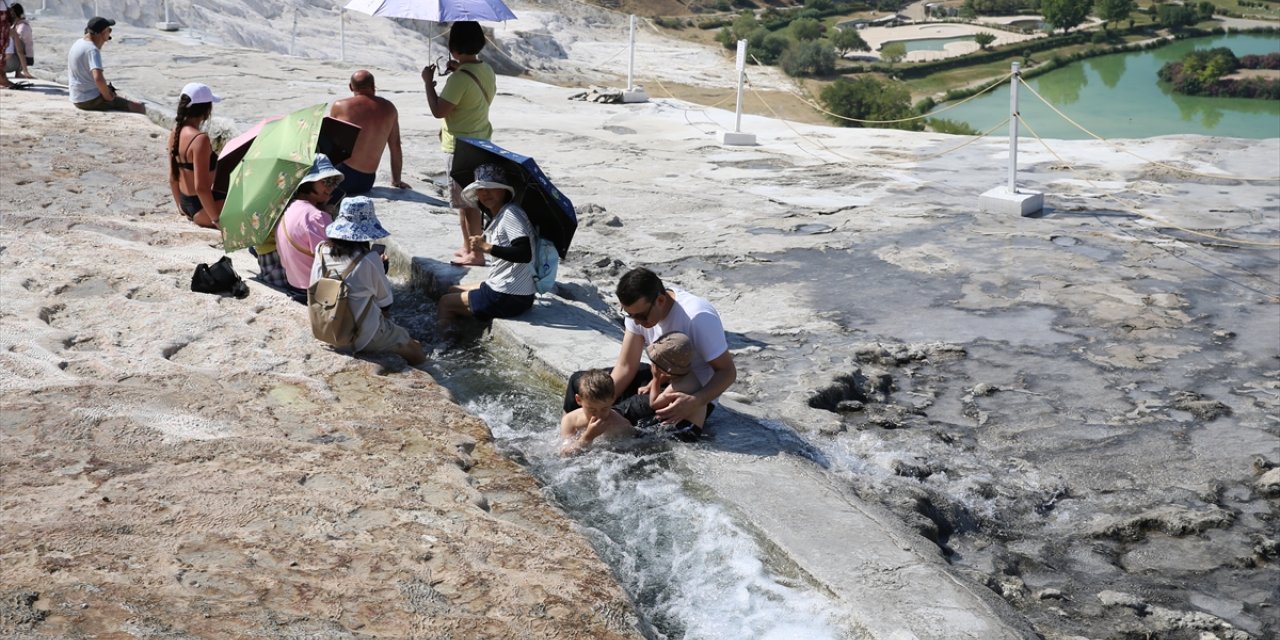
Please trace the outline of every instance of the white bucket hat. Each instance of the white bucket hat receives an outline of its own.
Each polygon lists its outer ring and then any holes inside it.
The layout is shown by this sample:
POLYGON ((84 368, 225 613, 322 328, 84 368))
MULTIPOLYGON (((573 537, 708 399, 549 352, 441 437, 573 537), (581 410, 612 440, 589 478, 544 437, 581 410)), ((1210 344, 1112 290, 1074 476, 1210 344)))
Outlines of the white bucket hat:
POLYGON ((513 187, 507 184, 508 180, 502 168, 494 164, 482 164, 476 168, 474 175, 474 181, 466 186, 462 192, 462 198, 470 207, 479 208, 479 202, 475 193, 480 189, 506 189, 514 198, 515 192, 513 187))
POLYGON ((321 153, 317 153, 312 166, 308 173, 302 178, 301 183, 315 182, 324 180, 331 177, 346 177, 340 170, 336 169, 326 154, 321 153))
POLYGON ((181 94, 189 97, 191 104, 217 103, 222 101, 222 98, 214 94, 208 86, 201 83, 193 82, 185 85, 182 90, 181 94))
POLYGON ((391 234, 381 225, 375 214, 372 200, 363 196, 344 198, 341 204, 339 213, 332 223, 327 226, 325 231, 327 238, 360 242, 367 242, 387 237, 391 234))

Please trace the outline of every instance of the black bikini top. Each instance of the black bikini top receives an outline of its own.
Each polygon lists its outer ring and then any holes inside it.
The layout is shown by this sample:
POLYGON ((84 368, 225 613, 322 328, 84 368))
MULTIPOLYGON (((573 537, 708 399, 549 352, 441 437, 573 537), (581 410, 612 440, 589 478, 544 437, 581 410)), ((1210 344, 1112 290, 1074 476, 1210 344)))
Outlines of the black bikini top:
MULTIPOLYGON (((191 162, 177 162, 176 165, 180 170, 194 170, 194 164, 191 162)), ((218 154, 211 151, 209 166, 211 170, 215 169, 218 161, 218 154)), ((195 139, 202 135, 208 135, 204 133, 199 133, 189 140, 186 148, 184 151, 188 150, 195 139)), ((188 155, 184 153, 183 155, 188 155)))

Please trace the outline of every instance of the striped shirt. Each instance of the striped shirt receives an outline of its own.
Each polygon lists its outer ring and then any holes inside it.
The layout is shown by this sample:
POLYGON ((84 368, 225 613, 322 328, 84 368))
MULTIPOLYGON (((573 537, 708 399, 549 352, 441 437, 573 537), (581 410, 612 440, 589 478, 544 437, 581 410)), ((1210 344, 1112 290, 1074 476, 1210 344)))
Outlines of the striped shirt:
MULTIPOLYGON (((532 295, 536 294, 532 262, 524 263, 515 263, 495 257, 486 282, 489 287, 498 292, 514 295, 532 295)), ((527 215, 520 206, 512 202, 503 207, 485 230, 485 240, 492 245, 509 246, 518 238, 527 237, 532 245, 533 239, 533 229, 527 215)))

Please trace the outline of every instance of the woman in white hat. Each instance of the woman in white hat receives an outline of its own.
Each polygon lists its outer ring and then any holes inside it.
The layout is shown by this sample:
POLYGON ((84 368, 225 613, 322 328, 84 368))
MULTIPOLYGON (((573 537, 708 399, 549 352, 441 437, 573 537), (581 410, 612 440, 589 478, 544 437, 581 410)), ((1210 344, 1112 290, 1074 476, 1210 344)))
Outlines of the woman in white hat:
POLYGON ((192 82, 184 86, 178 102, 174 129, 169 140, 170 186, 174 201, 180 213, 201 227, 217 228, 225 194, 215 194, 212 189, 217 161, 209 136, 201 129, 210 118, 213 104, 222 100, 207 85, 192 82))
POLYGON ((334 166, 325 154, 318 153, 309 172, 302 179, 275 230, 276 245, 280 263, 283 268, 289 285, 300 290, 308 289, 314 258, 314 248, 326 239, 326 228, 332 221, 332 216, 323 208, 329 201, 334 191, 344 178, 344 174, 334 166))
POLYGON ((470 205, 493 216, 483 235, 469 237, 470 249, 478 256, 490 255, 494 257, 487 279, 479 285, 455 285, 439 300, 438 319, 441 327, 449 327, 463 317, 472 316, 481 320, 516 317, 532 307, 536 294, 533 260, 533 227, 525 211, 513 201, 514 191, 500 167, 486 163, 475 170, 475 180, 462 191, 462 197, 470 205))
POLYGON ((372 250, 371 242, 389 236, 376 217, 372 200, 362 195, 343 199, 337 218, 324 229, 327 239, 316 247, 310 278, 312 284, 324 276, 346 273, 344 280, 348 288, 348 299, 353 317, 361 319, 352 348, 354 352, 389 352, 398 354, 411 365, 421 364, 425 359, 420 342, 414 339, 386 314, 393 301, 393 294, 379 254, 372 250), (378 309, 371 309, 369 305, 377 305, 378 309))

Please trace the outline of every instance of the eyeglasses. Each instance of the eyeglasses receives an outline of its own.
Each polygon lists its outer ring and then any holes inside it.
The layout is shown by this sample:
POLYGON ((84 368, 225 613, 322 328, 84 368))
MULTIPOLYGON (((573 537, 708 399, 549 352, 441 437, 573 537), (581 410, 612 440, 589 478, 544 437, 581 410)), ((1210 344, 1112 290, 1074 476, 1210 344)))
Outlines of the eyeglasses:
POLYGON ((450 74, 453 70, 449 68, 448 63, 452 61, 452 57, 440 57, 436 59, 435 65, 437 74, 442 77, 450 74))
POLYGON ((339 186, 343 182, 344 178, 339 176, 333 176, 324 179, 321 181, 323 184, 332 188, 339 186))
POLYGON ((646 321, 652 313, 656 305, 656 297, 649 300, 649 307, 642 313, 629 313, 624 309, 621 310, 622 315, 631 319, 634 321, 642 323, 646 321))

